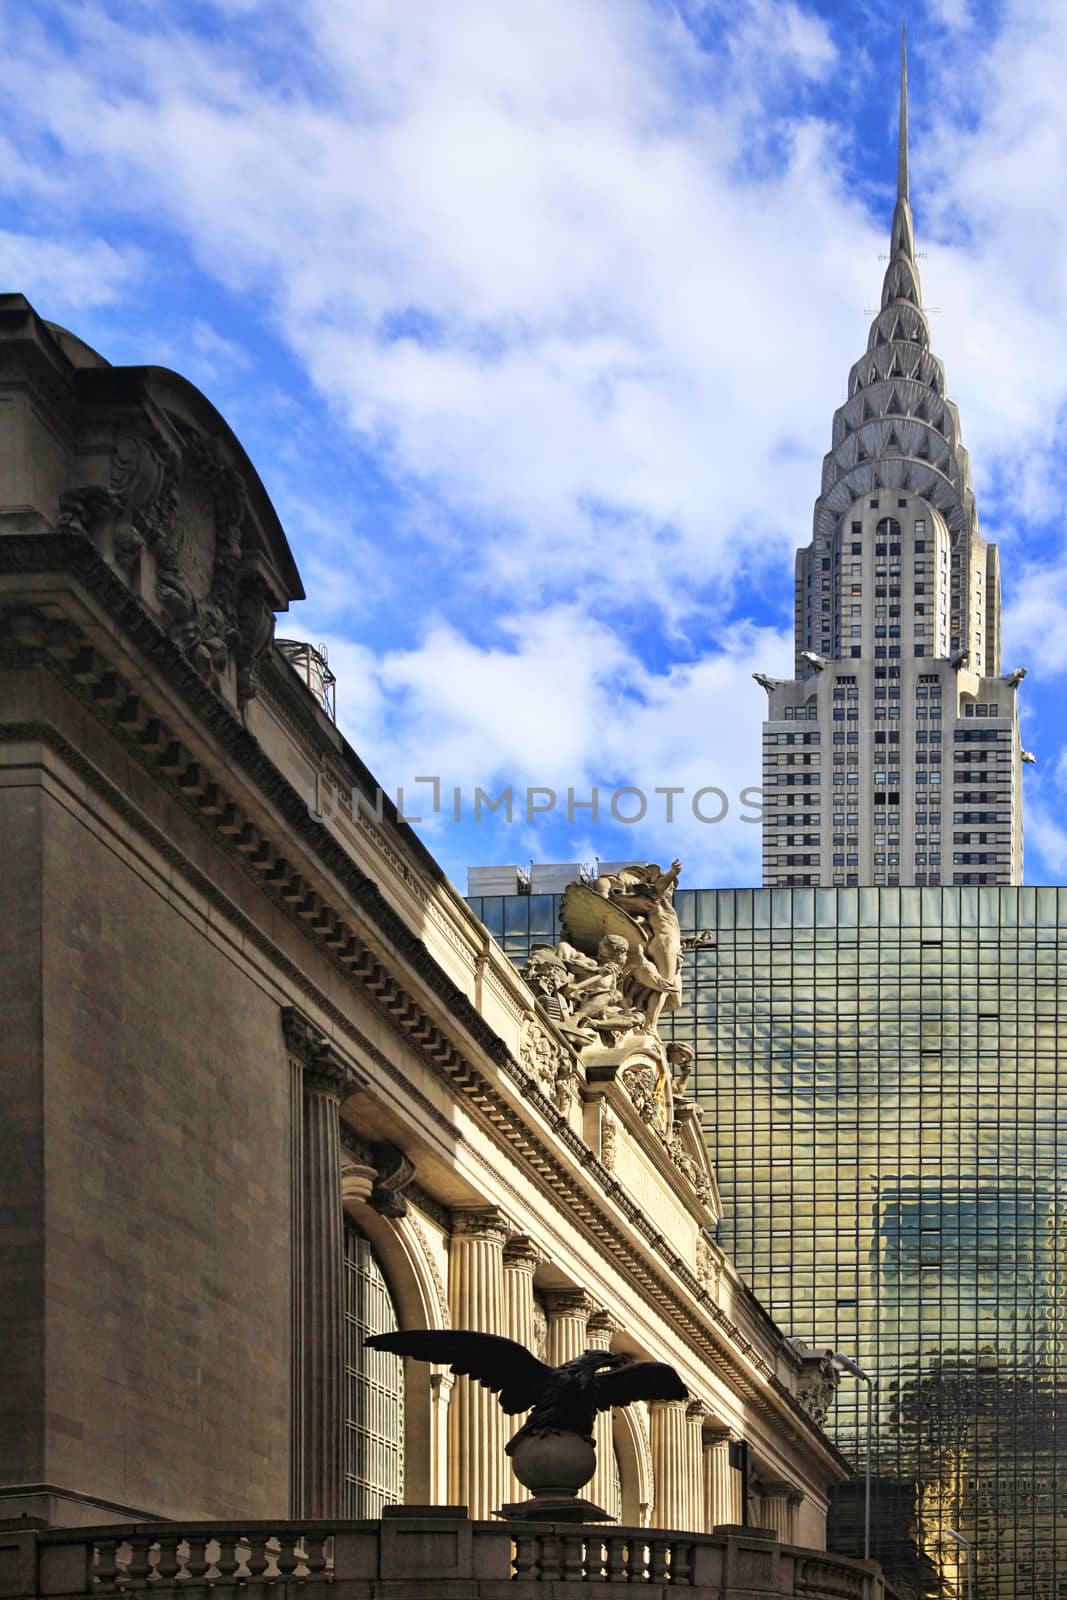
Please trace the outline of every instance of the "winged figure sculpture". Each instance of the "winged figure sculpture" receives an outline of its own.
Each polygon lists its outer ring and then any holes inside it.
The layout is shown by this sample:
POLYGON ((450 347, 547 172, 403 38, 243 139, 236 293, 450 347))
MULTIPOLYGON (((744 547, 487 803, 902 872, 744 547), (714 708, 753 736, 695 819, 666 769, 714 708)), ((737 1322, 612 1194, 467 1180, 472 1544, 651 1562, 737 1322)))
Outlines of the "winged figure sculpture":
POLYGON ((625 940, 628 951, 619 985, 625 1001, 644 1014, 647 1028, 655 1031, 661 1012, 676 1009, 681 997, 681 933, 672 900, 682 864, 676 860, 666 872, 657 865, 636 864, 598 879, 595 888, 575 881, 567 886, 561 908, 561 922, 570 942, 588 956, 596 955, 605 936, 625 940))
POLYGON ((641 1400, 688 1399, 688 1391, 673 1368, 662 1362, 636 1361, 628 1355, 593 1349, 558 1367, 547 1366, 522 1344, 502 1336, 463 1330, 413 1330, 369 1336, 367 1346, 448 1366, 455 1375, 467 1375, 497 1394, 502 1410, 510 1416, 529 1410, 530 1415, 505 1448, 510 1456, 523 1439, 557 1433, 572 1433, 591 1439, 596 1413, 641 1400))

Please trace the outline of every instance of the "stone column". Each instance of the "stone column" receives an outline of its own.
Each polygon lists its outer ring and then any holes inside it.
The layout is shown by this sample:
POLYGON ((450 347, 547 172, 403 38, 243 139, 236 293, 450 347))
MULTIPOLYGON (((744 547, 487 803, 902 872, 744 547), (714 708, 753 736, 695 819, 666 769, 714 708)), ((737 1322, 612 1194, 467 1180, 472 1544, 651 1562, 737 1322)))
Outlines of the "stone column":
POLYGON ((708 1531, 705 1519, 706 1511, 703 1478, 704 1468, 702 1442, 703 1423, 709 1414, 709 1409, 701 1400, 694 1400, 687 1406, 686 1418, 687 1473, 688 1485, 688 1515, 682 1526, 688 1530, 698 1532, 708 1531))
POLYGON ((590 1316, 595 1309, 594 1302, 583 1289, 550 1291, 544 1294, 544 1299, 548 1321, 547 1334, 547 1364, 556 1366, 561 1365, 581 1355, 587 1347, 586 1327, 590 1316))
POLYGON ((787 1544, 792 1542, 793 1490, 789 1484, 777 1481, 760 1481, 759 1488, 761 1514, 760 1521, 762 1526, 772 1529, 777 1540, 787 1544))
POLYGON ((533 1280, 537 1265, 544 1259, 543 1254, 527 1236, 515 1235, 508 1240, 503 1253, 505 1321, 503 1332, 532 1351, 534 1346, 534 1305, 533 1280))
POLYGON ((704 1432, 703 1439, 705 1508, 705 1521, 708 1532, 721 1525, 736 1525, 741 1523, 739 1474, 730 1466, 729 1451, 731 1436, 729 1428, 721 1428, 704 1432))
POLYGON ((319 1518, 342 1515, 344 1427, 344 1331, 343 1298, 344 1253, 341 1184, 339 1107, 350 1082, 346 1068, 326 1052, 306 1057, 303 1076, 303 1319, 302 1336, 303 1374, 303 1443, 301 1516, 319 1518))
MULTIPOLYGON (((449 1503, 466 1505, 473 1519, 487 1519, 504 1503, 507 1478, 504 1468, 504 1418, 495 1395, 464 1376, 456 1380, 449 1407, 449 1503)), ((500 1334, 504 1333, 504 1292, 503 1249, 509 1230, 501 1214, 493 1208, 454 1213, 449 1255, 449 1293, 451 1321, 454 1328, 500 1334)))
POLYGON ((660 1529, 685 1529, 688 1521, 688 1484, 686 1428, 686 1400, 652 1401, 649 1410, 654 1497, 654 1507, 649 1526, 660 1529))
POLYGON ((456 1380, 449 1371, 432 1371, 430 1375, 429 1486, 429 1503, 435 1505, 448 1504, 449 1479, 448 1474, 449 1451, 448 1421, 451 1393, 456 1380))
MULTIPOLYGON (((594 1428, 597 1456, 596 1473, 584 1493, 595 1505, 614 1514, 615 1509, 612 1503, 614 1486, 614 1450, 612 1430, 612 1411, 598 1413, 594 1428)), ((609 1350, 612 1338, 623 1326, 611 1313, 602 1310, 594 1312, 588 1321, 586 1330, 587 1348, 609 1350)))
MULTIPOLYGON (((527 1236, 517 1235, 508 1240, 503 1253, 504 1308, 505 1312, 503 1333, 533 1351, 534 1347, 534 1300, 533 1281, 535 1270, 543 1255, 527 1236)), ((506 1484, 505 1499, 511 1503, 529 1499, 530 1492, 519 1483, 510 1466, 510 1458, 505 1457, 506 1484)), ((522 1423, 524 1417, 504 1417, 504 1434, 509 1438, 522 1423)))

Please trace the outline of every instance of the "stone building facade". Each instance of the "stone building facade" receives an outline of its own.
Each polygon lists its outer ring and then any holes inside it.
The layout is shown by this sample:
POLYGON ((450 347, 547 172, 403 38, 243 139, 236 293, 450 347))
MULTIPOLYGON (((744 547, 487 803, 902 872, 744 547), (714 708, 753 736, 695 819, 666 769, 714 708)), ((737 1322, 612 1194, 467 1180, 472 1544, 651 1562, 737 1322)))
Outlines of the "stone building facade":
POLYGON ((828 1492, 846 1464, 818 1427, 835 1383, 825 1356, 796 1347, 768 1318, 711 1239, 719 1207, 694 1101, 662 1077, 653 1116, 641 1091, 658 1064, 637 1049, 592 1071, 389 804, 326 710, 319 658, 275 643, 275 615, 303 595, 293 558, 262 484, 229 427, 192 385, 160 368, 116 368, 12 294, 0 298, 0 832, 4 841, 0 1216, 0 1516, 71 1527, 181 1519, 374 1516, 386 1500, 468 1506, 476 1518, 522 1496, 506 1462, 504 1417, 484 1391, 441 1370, 365 1351, 363 1334, 388 1327, 472 1328, 511 1334, 557 1361, 595 1345, 671 1361, 692 1396, 603 1417, 593 1498, 632 1524, 699 1531, 749 1520, 800 1546, 823 1546, 828 1492))

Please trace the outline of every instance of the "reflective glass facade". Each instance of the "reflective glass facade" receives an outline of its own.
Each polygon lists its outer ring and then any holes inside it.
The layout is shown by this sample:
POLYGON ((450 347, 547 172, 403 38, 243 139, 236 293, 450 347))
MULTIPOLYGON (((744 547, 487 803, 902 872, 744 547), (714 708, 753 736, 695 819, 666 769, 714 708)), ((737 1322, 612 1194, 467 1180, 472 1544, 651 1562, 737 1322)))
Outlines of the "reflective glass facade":
MULTIPOLYGON (((949 1528, 973 1543, 976 1555, 975 1600, 1034 1600, 1067 1595, 1067 1493, 1056 1510, 1057 1442, 1067 1438, 1067 1390, 1060 1309, 1067 1266, 1067 1200, 1059 1172, 1067 1144, 1067 889, 959 886, 679 891, 677 904, 687 949, 684 1001, 667 1025, 697 1046, 695 1088, 702 1102, 726 1214, 719 1238, 745 1279, 786 1332, 849 1354, 878 1379, 874 1449, 874 1552, 906 1596, 965 1596, 966 1553, 949 1528)), ((557 936, 557 897, 513 895, 470 902, 514 959, 557 936)), ((862 1385, 844 1379, 831 1429, 846 1454, 863 1462, 865 1409, 862 1385)), ((847 1550, 859 1531, 861 1485, 842 1494, 835 1518, 837 1544, 847 1550)))

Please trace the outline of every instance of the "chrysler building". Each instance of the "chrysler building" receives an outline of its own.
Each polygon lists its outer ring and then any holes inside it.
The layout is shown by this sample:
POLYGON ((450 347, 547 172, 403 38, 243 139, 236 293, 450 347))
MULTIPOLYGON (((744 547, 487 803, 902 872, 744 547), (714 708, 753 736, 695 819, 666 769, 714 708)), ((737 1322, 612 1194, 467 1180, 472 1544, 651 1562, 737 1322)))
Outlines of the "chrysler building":
POLYGON ((1020 884, 1022 880, 1021 763, 1016 691, 1025 669, 1001 675, 998 548, 982 539, 957 407, 947 398, 944 367, 931 351, 929 326, 922 304, 909 198, 906 55, 902 55, 897 190, 888 267, 865 352, 850 370, 847 398, 834 414, 831 451, 825 456, 811 543, 796 554, 795 678, 780 681, 757 673, 770 698, 763 739, 763 878, 766 885, 1020 884))

